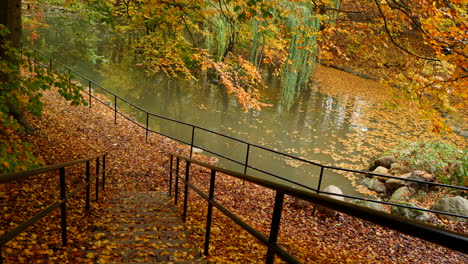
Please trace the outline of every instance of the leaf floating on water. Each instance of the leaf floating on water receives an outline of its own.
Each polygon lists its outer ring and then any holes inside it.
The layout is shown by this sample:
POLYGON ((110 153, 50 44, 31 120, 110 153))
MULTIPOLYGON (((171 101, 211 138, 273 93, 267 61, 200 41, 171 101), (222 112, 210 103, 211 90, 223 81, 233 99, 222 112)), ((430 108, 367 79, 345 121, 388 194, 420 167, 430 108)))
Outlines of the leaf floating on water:
POLYGON ((304 162, 292 159, 286 159, 284 160, 287 165, 294 167, 298 167, 302 165, 303 163, 304 162))

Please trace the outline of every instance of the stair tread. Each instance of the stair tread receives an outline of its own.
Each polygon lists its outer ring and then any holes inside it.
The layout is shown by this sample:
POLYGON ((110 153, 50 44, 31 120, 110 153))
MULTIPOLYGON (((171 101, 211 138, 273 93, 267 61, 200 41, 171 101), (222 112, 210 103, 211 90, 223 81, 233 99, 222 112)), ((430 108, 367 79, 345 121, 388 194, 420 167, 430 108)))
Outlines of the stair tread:
POLYGON ((88 253, 94 253, 97 262, 128 263, 207 263, 201 259, 200 250, 189 240, 189 234, 175 207, 168 196, 161 192, 124 192, 120 197, 113 200, 105 210, 99 224, 91 235, 92 245, 88 253))

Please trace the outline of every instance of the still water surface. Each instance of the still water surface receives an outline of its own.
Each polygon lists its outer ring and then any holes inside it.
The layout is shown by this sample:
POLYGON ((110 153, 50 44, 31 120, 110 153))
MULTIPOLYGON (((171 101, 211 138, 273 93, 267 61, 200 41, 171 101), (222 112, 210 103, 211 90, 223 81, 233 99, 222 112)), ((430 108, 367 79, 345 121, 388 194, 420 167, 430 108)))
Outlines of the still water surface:
MULTIPOLYGON (((75 17, 51 15, 45 19, 49 27, 39 29, 40 38, 32 42, 33 46, 129 101, 150 112, 199 126, 255 144, 329 165, 335 164, 328 148, 333 145, 335 150, 343 149, 342 139, 349 133, 368 129, 354 121, 355 116, 360 116, 361 106, 367 104, 364 98, 351 98, 353 104, 345 104, 333 97, 311 90, 310 97, 300 102, 290 110, 283 110, 279 104, 279 93, 278 80, 271 78, 269 82, 270 86, 266 91, 262 91, 263 101, 274 105, 258 111, 245 112, 237 105, 236 100, 227 95, 221 87, 202 80, 198 81, 189 81, 182 78, 168 78, 162 75, 148 77, 142 70, 128 62, 125 57, 125 43, 95 25, 75 17)), ((257 148, 250 148, 248 164, 315 188, 318 182, 319 168, 314 166, 295 162, 257 148)), ((246 154, 246 145, 197 130, 194 145, 220 153, 244 163, 246 154)), ((179 139, 190 142, 191 128, 181 125, 175 125, 161 120, 151 119, 149 123, 151 129, 169 134, 179 139)), ((338 186, 348 195, 358 195, 348 179, 331 171, 326 171, 323 186, 334 184, 338 186)), ((144 124, 147 116, 131 108, 123 106, 121 107, 144 124)), ((220 165, 242 172, 244 168, 230 161, 221 159, 220 165)), ((247 173, 261 177, 270 177, 250 169, 247 173)))

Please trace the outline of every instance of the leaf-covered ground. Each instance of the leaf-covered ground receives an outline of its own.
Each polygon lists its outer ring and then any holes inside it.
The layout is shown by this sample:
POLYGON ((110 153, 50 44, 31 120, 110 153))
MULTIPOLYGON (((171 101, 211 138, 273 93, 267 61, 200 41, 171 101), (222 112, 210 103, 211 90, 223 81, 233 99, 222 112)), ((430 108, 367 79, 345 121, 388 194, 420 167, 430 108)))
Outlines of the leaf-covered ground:
MULTIPOLYGON (((4 263, 77 263, 90 262, 86 252, 92 247, 93 233, 103 210, 120 192, 137 191, 167 191, 168 153, 188 151, 184 147, 155 135, 150 135, 148 144, 145 140, 145 134, 142 129, 120 117, 114 125, 114 113, 107 107, 93 103, 91 107, 71 107, 52 90, 44 95, 45 108, 42 119, 30 118, 33 125, 39 129, 36 135, 22 135, 25 139, 34 144, 37 153, 49 164, 73 160, 105 151, 109 153, 107 160, 108 186, 100 200, 92 203, 91 213, 84 212, 84 194, 69 202, 69 246, 62 247, 60 241, 60 220, 58 211, 42 220, 3 248, 4 263)), ((468 263, 468 256, 342 214, 335 218, 326 218, 318 213, 313 216, 313 206, 298 207, 287 196, 279 241, 282 246, 306 263, 468 263)), ((0 200, 2 211, 0 222, 2 233, 29 217, 58 197, 58 173, 52 173, 40 178, 0 186, 0 200)), ((215 196, 224 206, 238 213, 247 222, 267 234, 274 196, 272 192, 228 177, 218 177, 215 196)), ((266 248, 215 209, 213 222, 209 261, 216 263, 263 263, 266 248)), ((198 247, 203 247, 206 212, 206 203, 191 192, 189 198, 188 227, 191 237, 198 247)), ((67 181, 70 186, 83 181, 84 165, 67 170, 67 181)), ((202 183, 209 182, 209 174, 200 168, 192 167, 193 180, 200 188, 206 190, 202 183)), ((457 224, 450 227, 466 234, 468 230, 466 225, 457 224)))

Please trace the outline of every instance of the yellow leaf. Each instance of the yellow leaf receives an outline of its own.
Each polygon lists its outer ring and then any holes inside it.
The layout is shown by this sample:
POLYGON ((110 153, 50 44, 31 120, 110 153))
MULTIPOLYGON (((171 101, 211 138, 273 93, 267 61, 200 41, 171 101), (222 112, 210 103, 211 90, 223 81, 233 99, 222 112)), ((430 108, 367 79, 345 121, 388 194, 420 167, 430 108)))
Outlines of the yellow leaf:
POLYGON ((94 258, 94 256, 95 258, 94 253, 87 253, 86 256, 88 258, 94 258))

